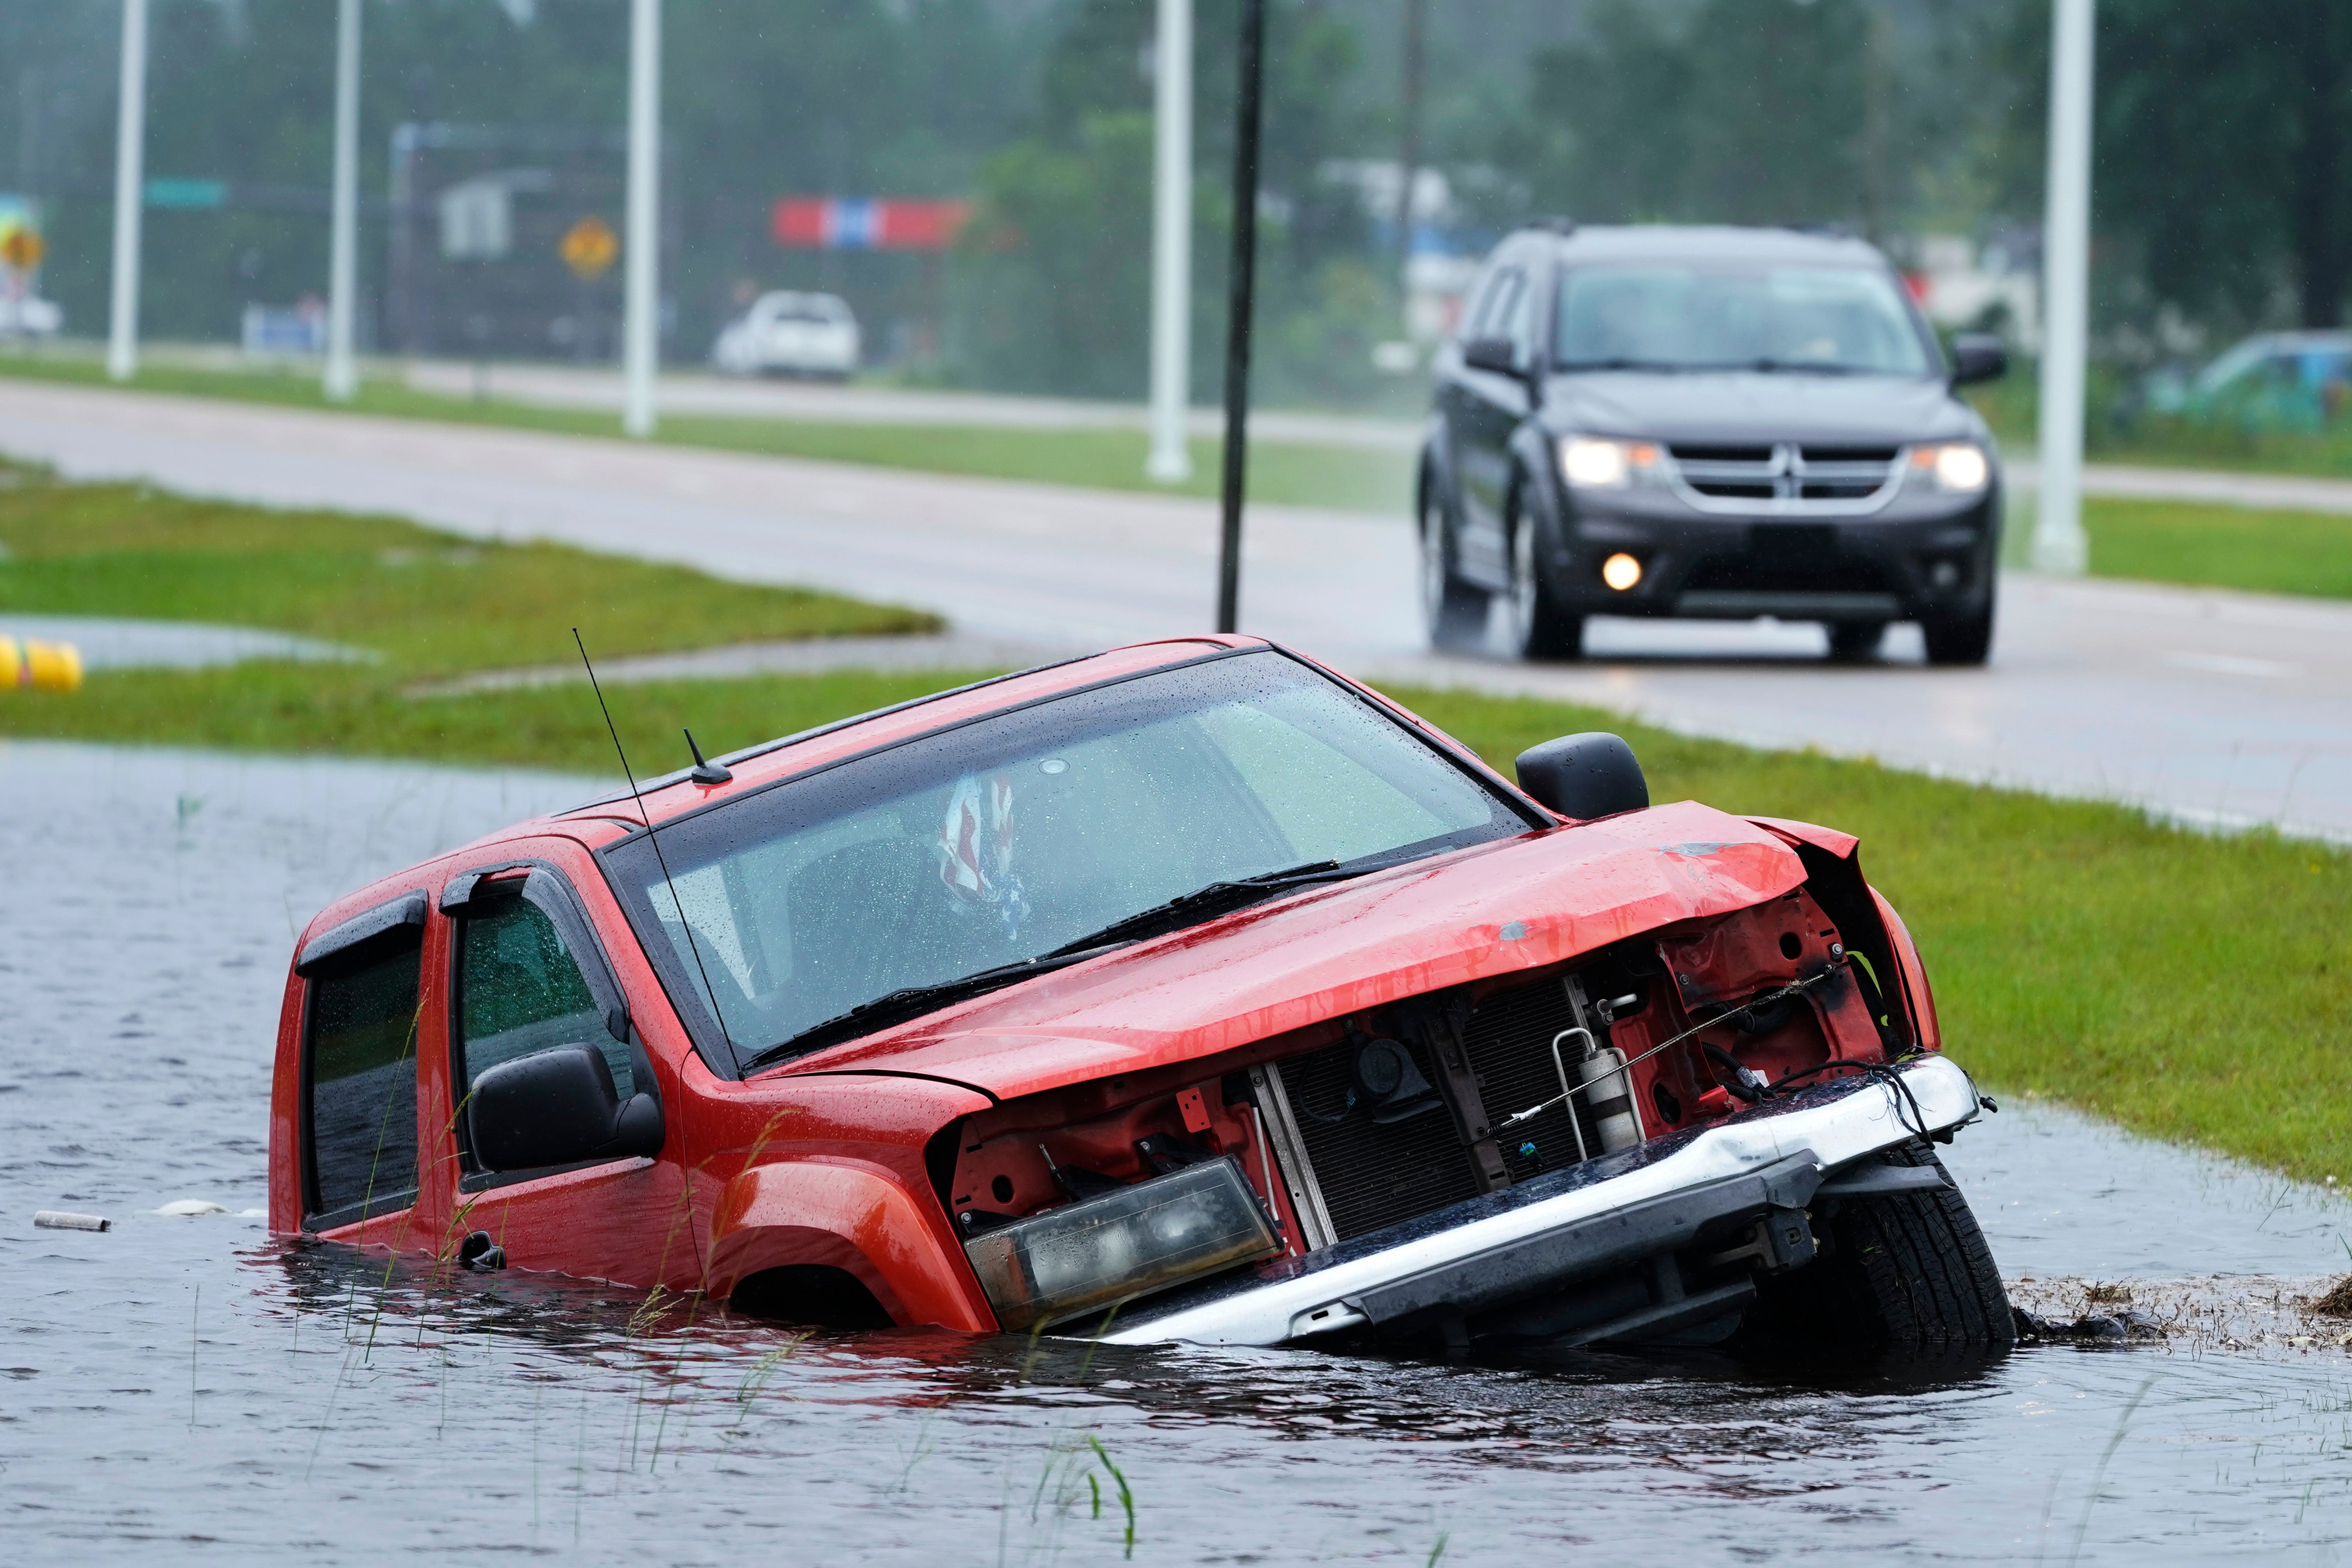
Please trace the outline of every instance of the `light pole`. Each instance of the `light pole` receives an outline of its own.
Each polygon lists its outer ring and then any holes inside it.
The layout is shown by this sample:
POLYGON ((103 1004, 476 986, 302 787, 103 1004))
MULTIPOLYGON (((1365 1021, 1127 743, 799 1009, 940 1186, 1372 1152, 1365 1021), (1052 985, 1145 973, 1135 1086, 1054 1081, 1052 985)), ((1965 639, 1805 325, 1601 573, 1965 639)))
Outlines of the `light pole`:
POLYGON ((143 169, 144 92, 147 44, 147 0, 124 0, 120 73, 111 297, 107 371, 111 380, 125 381, 136 374, 143 169))
POLYGON ((630 437, 650 437, 656 427, 655 379, 657 360, 660 65, 661 0, 633 0, 625 214, 624 349, 625 397, 624 429, 630 437))
POLYGON ((2040 389, 2040 498, 2031 556, 2035 569, 2075 576, 2086 570, 2088 550, 2080 518, 2086 346, 2093 84, 2094 0, 2054 0, 2043 257, 2043 339, 2040 389))
POLYGON ((331 401, 348 402, 355 395, 357 379, 353 358, 353 320, 356 263, 358 117, 361 0, 339 0, 335 79, 335 115, 327 352, 322 391, 331 401))
POLYGON ((1258 189, 1265 0, 1243 0, 1238 57, 1235 150, 1233 182, 1233 228, 1230 263, 1222 520, 1217 630, 1227 634, 1237 630, 1255 252, 1255 233, 1258 189))
POLYGON ((1160 482, 1182 482, 1192 471, 1185 426, 1188 403, 1190 270, 1192 207, 1192 0, 1159 0, 1155 70, 1155 164, 1150 374, 1150 445, 1146 477, 1160 482))

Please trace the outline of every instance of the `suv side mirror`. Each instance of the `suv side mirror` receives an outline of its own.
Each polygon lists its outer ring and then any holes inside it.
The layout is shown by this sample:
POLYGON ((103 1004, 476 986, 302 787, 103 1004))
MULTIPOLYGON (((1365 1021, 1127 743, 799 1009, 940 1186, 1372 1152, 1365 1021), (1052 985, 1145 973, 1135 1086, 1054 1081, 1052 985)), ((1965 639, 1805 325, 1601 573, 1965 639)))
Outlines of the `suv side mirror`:
POLYGON ((1585 820, 1645 808, 1650 805, 1645 777, 1630 746, 1616 734, 1595 731, 1576 734, 1544 742, 1519 754, 1515 769, 1520 788, 1539 803, 1567 818, 1585 820))
POLYGON ((2005 375, 2008 368, 2008 358, 2004 343, 1999 337, 1988 334, 1959 334, 1954 339, 1951 385, 1958 386, 1996 380, 2005 375))
POLYGON ((1500 336, 1487 336, 1467 340, 1462 346, 1462 360, 1467 368, 1517 377, 1525 373, 1518 360, 1516 345, 1510 338, 1500 336))
POLYGON ((600 1052, 586 1044, 569 1044, 520 1057, 487 1070, 476 1082, 467 1108, 469 1139, 476 1160, 488 1171, 500 1173, 658 1153, 665 1138, 659 1102, 644 1092, 621 1104, 610 1069, 600 1052))

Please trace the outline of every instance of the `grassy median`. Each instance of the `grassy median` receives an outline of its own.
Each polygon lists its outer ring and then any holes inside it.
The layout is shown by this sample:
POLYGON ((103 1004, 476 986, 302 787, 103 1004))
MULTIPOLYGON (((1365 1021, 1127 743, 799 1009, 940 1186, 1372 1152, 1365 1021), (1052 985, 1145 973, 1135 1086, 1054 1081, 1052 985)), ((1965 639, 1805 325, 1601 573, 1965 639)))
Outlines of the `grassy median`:
MULTIPOLYGON (((1698 798, 1734 811, 1825 821, 1862 836, 1867 871, 1904 912, 1925 952, 1952 1049, 1992 1088, 2045 1094, 2158 1136, 2194 1142, 2303 1176, 2352 1178, 2352 1123, 2338 1053, 2352 1008, 2352 853, 2255 834, 2214 837, 2157 825, 2134 810, 1937 781, 1863 763, 1688 739, 1578 707, 1447 692, 1397 694, 1504 768, 1528 743, 1575 729, 1616 728, 1638 747, 1658 800, 1698 798)), ((606 657, 761 637, 918 629, 925 616, 818 595, 723 584, 690 572, 543 547, 477 546, 394 521, 270 513, 120 487, 59 486, 21 471, 0 485, 0 610, 160 616, 269 626, 331 637, 379 654, 368 664, 254 664, 213 670, 98 672, 79 694, 0 693, 0 734, 402 757, 570 770, 617 784, 610 741, 584 683, 434 697, 431 683, 467 668, 562 662, 578 620, 606 657)), ((608 695, 641 775, 684 763, 681 725, 719 752, 954 684, 963 675, 849 673, 617 685, 608 695)))
MULTIPOLYGON (((1142 430, 1009 428, 966 426, 909 426, 670 413, 661 418, 658 439, 664 444, 955 475, 1202 498, 1219 494, 1222 441, 1192 439, 1192 478, 1176 486, 1150 482, 1142 474, 1149 441, 1142 430)), ((268 368, 229 370, 163 363, 142 368, 135 386, 152 392, 605 437, 617 436, 617 413, 553 407, 499 399, 466 401, 380 381, 365 382, 351 405, 328 405, 315 373, 268 368)), ((1413 460, 1411 453, 1339 446, 1252 440, 1247 488, 1252 500, 1409 516, 1413 460)), ((98 361, 77 356, 0 354, 0 375, 94 386, 110 385, 98 361)))

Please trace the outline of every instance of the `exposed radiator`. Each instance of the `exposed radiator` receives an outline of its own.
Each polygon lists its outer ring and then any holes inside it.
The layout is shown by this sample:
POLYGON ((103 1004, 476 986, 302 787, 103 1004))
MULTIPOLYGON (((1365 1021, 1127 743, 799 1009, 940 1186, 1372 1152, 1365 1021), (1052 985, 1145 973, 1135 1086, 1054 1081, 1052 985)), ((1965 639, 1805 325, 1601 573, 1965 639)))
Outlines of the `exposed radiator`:
MULTIPOLYGON (((1383 1126, 1360 1105, 1348 1110, 1360 1043, 1345 1041, 1272 1068, 1298 1137, 1284 1152, 1303 1152, 1306 1172, 1292 1172, 1294 1187, 1318 1193, 1334 1240, 1345 1240, 1478 1194, 1480 1189, 1473 1157, 1449 1110, 1443 1104, 1383 1126)), ((1550 1048, 1554 1037, 1576 1022, 1558 976, 1489 996, 1469 1016, 1462 1039, 1488 1124, 1555 1098, 1561 1091, 1550 1048)), ((1505 1167, 1514 1182, 1579 1162, 1579 1129, 1584 1151, 1598 1153, 1601 1143, 1580 1096, 1516 1128, 1499 1142, 1505 1167)), ((1434 1085, 1438 1076, 1426 1041, 1405 1042, 1422 1075, 1434 1085)), ((1577 1041, 1567 1046, 1572 1081, 1577 1041)))

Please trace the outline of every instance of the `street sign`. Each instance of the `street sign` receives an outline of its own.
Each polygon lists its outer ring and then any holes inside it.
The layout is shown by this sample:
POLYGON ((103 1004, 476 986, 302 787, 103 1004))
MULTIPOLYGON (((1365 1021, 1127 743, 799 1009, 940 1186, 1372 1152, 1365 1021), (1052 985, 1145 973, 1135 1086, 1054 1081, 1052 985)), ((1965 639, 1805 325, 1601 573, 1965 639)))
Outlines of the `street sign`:
POLYGON ((600 217, 593 215, 579 219, 566 232, 559 244, 559 253, 565 265, 583 281, 592 281, 609 268, 619 254, 620 241, 611 226, 600 217))
POLYGON ((0 237, 0 263, 17 272, 29 272, 38 267, 45 253, 45 244, 39 233, 26 225, 8 227, 0 237))

